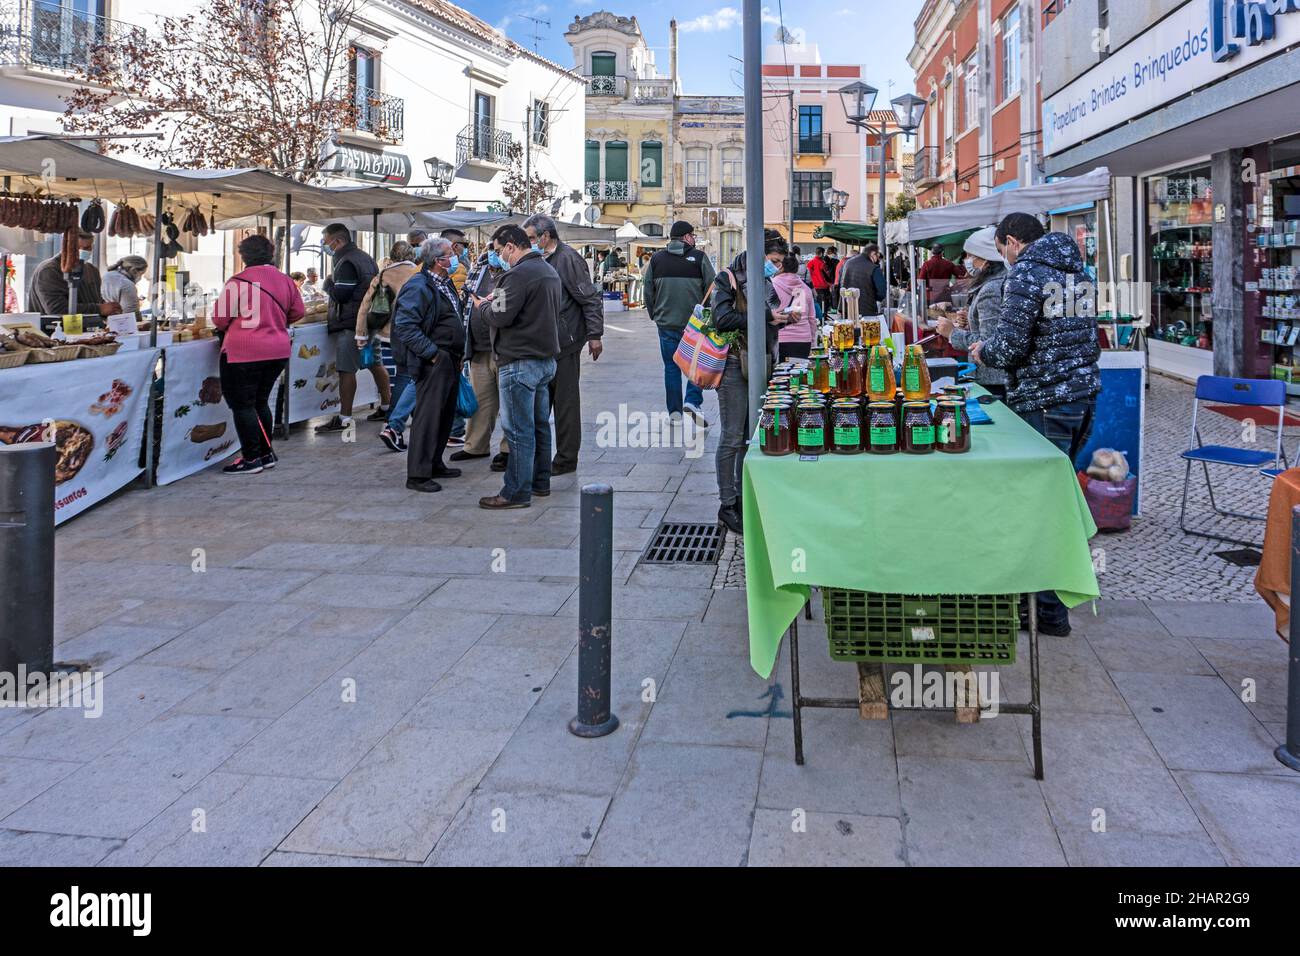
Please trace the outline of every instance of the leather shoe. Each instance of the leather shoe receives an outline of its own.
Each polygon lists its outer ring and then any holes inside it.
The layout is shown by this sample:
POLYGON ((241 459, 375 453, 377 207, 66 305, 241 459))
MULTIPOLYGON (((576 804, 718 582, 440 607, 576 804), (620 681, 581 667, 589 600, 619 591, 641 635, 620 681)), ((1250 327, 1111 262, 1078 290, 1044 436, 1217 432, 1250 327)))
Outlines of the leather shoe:
POLYGON ((433 470, 432 478, 455 478, 461 476, 462 472, 460 469, 442 467, 444 468, 433 470))
POLYGON ((499 495, 484 497, 479 500, 479 507, 484 509, 491 510, 521 509, 530 507, 530 502, 513 502, 499 495))
POLYGON ((498 453, 492 460, 490 464, 490 470, 493 472, 505 472, 508 462, 509 453, 498 453))
POLYGON ((406 482, 406 488, 410 490, 429 493, 432 493, 441 491, 441 485, 433 479, 420 479, 408 478, 406 482))
POLYGON ((530 494, 535 497, 546 497, 550 496, 551 492, 550 488, 542 489, 533 488, 530 494))
POLYGON ((734 506, 724 506, 719 509, 718 515, 718 519, 728 530, 737 535, 743 536, 743 522, 742 517, 738 509, 734 506))
POLYGON ((556 476, 568 474, 576 472, 576 463, 569 465, 556 464, 553 460, 551 471, 552 476, 556 476))
POLYGON ((449 460, 454 461, 464 461, 485 458, 489 457, 489 453, 476 454, 467 452, 462 450, 453 453, 449 456, 449 460))

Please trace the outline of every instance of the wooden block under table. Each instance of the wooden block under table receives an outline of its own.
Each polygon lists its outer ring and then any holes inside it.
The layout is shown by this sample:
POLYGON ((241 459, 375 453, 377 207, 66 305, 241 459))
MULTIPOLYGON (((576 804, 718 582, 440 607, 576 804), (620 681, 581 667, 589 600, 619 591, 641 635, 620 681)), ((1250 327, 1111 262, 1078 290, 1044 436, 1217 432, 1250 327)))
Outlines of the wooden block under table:
MULTIPOLYGON (((974 699, 966 699, 967 682, 959 681, 955 684, 956 698, 954 705, 956 720, 958 724, 971 724, 978 723, 980 719, 981 703, 979 699, 978 683, 973 684, 971 693, 974 699)), ((972 667, 968 663, 958 665, 946 665, 946 671, 967 674, 972 672, 972 667)))
POLYGON ((859 715, 862 720, 882 720, 889 718, 889 705, 885 687, 883 665, 874 663, 858 663, 859 685, 859 715))

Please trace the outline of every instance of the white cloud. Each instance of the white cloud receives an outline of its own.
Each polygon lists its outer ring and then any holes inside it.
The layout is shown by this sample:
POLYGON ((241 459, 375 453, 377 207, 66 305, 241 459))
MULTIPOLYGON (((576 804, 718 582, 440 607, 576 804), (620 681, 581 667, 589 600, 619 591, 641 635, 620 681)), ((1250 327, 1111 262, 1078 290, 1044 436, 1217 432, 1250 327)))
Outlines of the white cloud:
MULTIPOLYGON (((684 32, 717 32, 739 28, 743 22, 743 13, 735 7, 728 6, 719 8, 710 14, 704 14, 679 24, 679 29, 684 32)), ((761 23, 771 25, 777 25, 782 21, 769 7, 763 7, 761 13, 761 23)))

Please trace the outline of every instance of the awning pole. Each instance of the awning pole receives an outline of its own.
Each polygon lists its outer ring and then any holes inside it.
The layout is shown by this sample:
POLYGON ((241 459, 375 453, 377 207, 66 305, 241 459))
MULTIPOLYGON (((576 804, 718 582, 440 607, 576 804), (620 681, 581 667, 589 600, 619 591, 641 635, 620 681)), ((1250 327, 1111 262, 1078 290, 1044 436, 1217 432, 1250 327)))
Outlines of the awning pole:
POLYGON ((743 0, 743 81, 745 110, 744 127, 746 217, 745 240, 747 288, 748 392, 749 420, 744 433, 748 438, 758 418, 761 396, 767 384, 766 295, 764 269, 765 257, 763 191, 763 108, 761 78, 761 6, 759 0, 743 0))
POLYGON ((151 311, 150 347, 156 347, 157 343, 158 313, 163 296, 161 286, 161 245, 164 187, 161 182, 156 185, 155 204, 155 223, 153 233, 153 265, 151 287, 153 301, 151 311))
POLYGON ((1107 279, 1110 285, 1110 301, 1112 305, 1113 313, 1111 317, 1117 322, 1120 318, 1116 295, 1118 278, 1117 271, 1117 258, 1113 238, 1111 215, 1111 201, 1109 197, 1102 201, 1105 224, 1105 231, 1109 272, 1107 279))
POLYGON ((921 305, 920 298, 920 287, 917 276, 918 269, 917 260, 917 247, 915 243, 909 243, 909 255, 912 296, 911 313, 914 341, 919 341, 919 327, 918 310, 921 305))
POLYGON ((372 210, 372 256, 377 262, 380 255, 379 242, 378 219, 380 209, 376 208, 372 210))
POLYGON ((286 194, 286 208, 285 227, 286 233, 285 238, 284 263, 283 268, 286 273, 290 273, 291 239, 291 229, 293 220, 292 201, 292 194, 286 194))

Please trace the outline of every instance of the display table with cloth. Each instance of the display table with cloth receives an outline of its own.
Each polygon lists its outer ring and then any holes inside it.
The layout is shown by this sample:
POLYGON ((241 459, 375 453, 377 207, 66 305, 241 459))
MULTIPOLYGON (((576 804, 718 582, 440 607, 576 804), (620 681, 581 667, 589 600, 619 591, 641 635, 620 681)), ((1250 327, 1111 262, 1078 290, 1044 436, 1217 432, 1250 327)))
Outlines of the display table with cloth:
POLYGON ((1291 468, 1281 473, 1275 480, 1271 490, 1261 562, 1255 578, 1255 588, 1274 611, 1277 635, 1284 640, 1289 639, 1292 535, 1292 511, 1300 502, 1300 468, 1291 468))
MULTIPOLYGON (((762 455, 755 439, 745 460, 743 483, 744 548, 751 665, 761 677, 771 675, 783 636, 790 630, 793 690, 798 738, 797 616, 808 601, 813 586, 889 594, 987 595, 1054 591, 1070 608, 1100 596, 1088 540, 1097 532, 1070 460, 1001 402, 983 406, 993 423, 971 427, 972 450, 965 454, 823 455, 816 461, 762 455)), ((1031 670, 1037 695, 1036 629, 1031 629, 1031 670)), ((1036 743, 1039 723, 1036 700, 1021 711, 1034 717, 1036 743)))

